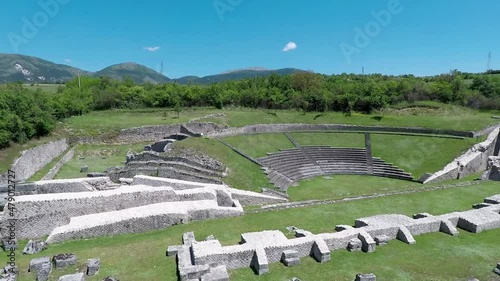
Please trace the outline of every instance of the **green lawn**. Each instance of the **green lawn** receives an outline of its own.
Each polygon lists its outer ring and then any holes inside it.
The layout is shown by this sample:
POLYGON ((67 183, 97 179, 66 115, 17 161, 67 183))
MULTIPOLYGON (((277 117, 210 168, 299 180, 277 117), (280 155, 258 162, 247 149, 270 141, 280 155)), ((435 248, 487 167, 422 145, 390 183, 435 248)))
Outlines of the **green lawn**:
POLYGON ((286 134, 258 134, 256 135, 251 135, 237 136, 225 138, 223 140, 228 143, 243 151, 252 157, 257 158, 266 156, 270 152, 276 152, 282 149, 293 148, 295 147, 285 135, 286 134))
POLYGON ((456 157, 460 155, 474 145, 478 141, 475 139, 449 139, 445 138, 412 136, 394 135, 372 134, 371 138, 372 144, 372 150, 373 156, 380 157, 384 160, 398 166, 406 171, 411 173, 417 179, 425 173, 433 173, 440 170, 449 163, 456 157))
POLYGON ((212 113, 221 112, 214 109, 198 108, 184 109, 177 119, 177 113, 170 109, 152 109, 130 110, 120 110, 96 111, 80 116, 74 116, 69 118, 64 122, 67 128, 75 135, 92 135, 94 136, 104 134, 118 133, 121 129, 128 128, 151 125, 165 125, 183 123, 187 122, 191 119, 201 117, 212 113), (165 117, 165 112, 168 115, 165 117))
POLYGON ((80 168, 84 166, 88 166, 90 172, 103 172, 108 168, 114 166, 123 166, 125 163, 125 159, 127 152, 131 151, 138 152, 142 151, 146 143, 137 143, 139 144, 127 145, 77 145, 75 152, 74 157, 62 167, 55 177, 55 179, 65 179, 86 177, 86 173, 80 173, 80 168))
POLYGON ((108 111, 96 111, 84 115, 68 118, 65 123, 69 130, 78 135, 98 135, 103 133, 118 132, 120 129, 148 125, 160 125, 186 122, 193 118, 201 117, 210 114, 222 112, 226 114, 226 118, 210 118, 209 121, 234 127, 239 127, 254 124, 285 123, 300 123, 317 124, 330 123, 345 124, 420 127, 446 129, 461 130, 465 131, 472 130, 478 130, 492 124, 498 123, 497 120, 490 118, 494 115, 498 115, 498 112, 481 112, 459 107, 450 107, 453 109, 431 111, 425 110, 425 115, 403 110, 386 110, 386 112, 371 115, 354 113, 349 118, 338 112, 330 112, 324 113, 318 118, 319 113, 315 112, 304 113, 291 110, 265 110, 242 108, 231 108, 223 110, 219 110, 212 108, 186 108, 180 114, 180 118, 176 118, 177 114, 171 109, 112 110, 108 111), (383 116, 381 121, 374 120, 373 116, 383 116), (163 116, 167 112, 167 119, 163 116))
POLYGON ((298 186, 292 186, 287 190, 291 200, 296 201, 310 200, 314 199, 318 200, 335 199, 380 193, 387 193, 397 191, 402 191, 418 189, 424 187, 421 183, 392 179, 379 177, 369 176, 339 175, 335 175, 327 179, 320 177, 300 181, 298 186))
MULTIPOLYGON (((180 244, 182 232, 194 231, 198 240, 212 234, 226 246, 239 242, 240 234, 245 232, 278 229, 286 232, 285 227, 292 225, 317 233, 333 232, 336 224, 353 224, 356 218, 386 213, 399 213, 409 215, 419 212, 428 212, 432 214, 439 214, 471 209, 471 204, 481 202, 485 197, 500 193, 499 184, 494 182, 486 182, 479 185, 446 190, 441 190, 334 204, 253 214, 238 217, 189 223, 147 233, 107 237, 50 245, 46 251, 33 256, 22 256, 18 250, 17 262, 21 269, 20 281, 34 280, 33 275, 27 273, 27 265, 32 258, 70 252, 75 253, 80 261, 77 266, 73 266, 64 271, 54 270, 51 280, 56 280, 60 276, 83 268, 83 263, 87 258, 100 257, 102 266, 99 274, 85 280, 99 280, 108 275, 117 276, 121 281, 138 280, 176 280, 176 263, 174 257, 165 257, 165 250, 168 245, 180 244)), ((416 236, 417 245, 407 245, 398 241, 392 241, 386 246, 377 248, 376 252, 368 254, 343 251, 332 252, 332 261, 325 264, 318 264, 311 258, 303 258, 301 266, 286 268, 278 263, 271 264, 269 274, 257 276, 248 268, 231 271, 231 280, 245 281, 256 280, 288 280, 294 276, 304 280, 353 280, 356 273, 363 272, 374 272, 379 280, 465 280, 473 276, 482 280, 497 280, 491 271, 499 260, 498 241, 500 230, 496 229, 478 234, 471 234, 461 230, 459 238, 440 233, 416 236)), ((6 260, 5 254, 1 256, 2 262, 6 260)), ((21 246, 25 245, 26 241, 21 241, 21 246)))
POLYGON ((319 114, 315 112, 305 113, 288 110, 273 110, 276 116, 269 114, 267 110, 255 110, 247 109, 229 110, 225 111, 228 121, 228 125, 235 127, 239 127, 252 124, 289 123, 326 124, 330 123, 341 124, 368 125, 374 125, 404 127, 418 127, 459 130, 465 131, 474 130, 478 130, 492 124, 498 123, 498 121, 491 118, 497 112, 485 112, 473 111, 469 109, 453 107, 455 110, 448 110, 444 112, 440 110, 436 112, 426 110, 424 114, 415 113, 414 111, 406 112, 403 110, 387 110, 383 113, 370 115, 355 113, 348 117, 338 112, 326 112, 321 118, 313 119, 319 114), (377 121, 373 116, 383 116, 382 121, 377 121))
POLYGON ((290 134, 299 144, 304 146, 311 145, 329 145, 333 147, 348 147, 365 148, 365 142, 364 133, 351 133, 333 132, 331 133, 292 133, 290 134))

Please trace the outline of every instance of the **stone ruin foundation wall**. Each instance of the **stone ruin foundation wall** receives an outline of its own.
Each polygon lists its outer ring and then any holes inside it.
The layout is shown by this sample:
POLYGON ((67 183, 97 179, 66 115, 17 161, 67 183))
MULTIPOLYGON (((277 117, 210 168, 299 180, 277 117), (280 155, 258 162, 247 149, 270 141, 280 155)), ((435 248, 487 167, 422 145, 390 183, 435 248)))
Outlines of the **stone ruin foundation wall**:
POLYGON ((237 128, 229 128, 220 132, 214 132, 209 134, 210 137, 226 137, 238 135, 268 133, 278 133, 298 131, 362 131, 391 132, 418 134, 425 134, 448 135, 460 137, 474 137, 476 132, 470 132, 451 130, 432 129, 416 127, 399 127, 377 126, 348 125, 344 124, 259 124, 257 125, 253 125, 237 128))
MULTIPOLYGON (((252 192, 245 192, 234 195, 238 191, 223 185, 141 176, 137 176, 132 179, 121 179, 126 185, 119 186, 111 183, 108 178, 90 178, 67 180, 40 181, 33 184, 31 195, 22 195, 16 196, 16 237, 20 239, 34 239, 49 235, 50 242, 59 242, 69 239, 76 239, 144 231, 166 227, 195 220, 201 220, 243 215, 243 208, 236 197, 241 197, 246 202, 252 202, 252 194, 257 202, 271 202, 278 203, 286 200, 252 192)), ((7 212, 2 212, 0 216, 0 234, 4 237, 9 233, 6 224, 11 215, 7 212)))
MULTIPOLYGON (((67 139, 63 139, 51 142, 23 151, 20 157, 15 160, 10 169, 16 172, 16 181, 21 182, 25 181, 31 177, 37 172, 56 158, 68 149, 69 145, 67 139)), ((8 184, 7 173, 3 173, 0 177, 0 184, 8 184)))
POLYGON ((419 180, 424 183, 429 183, 448 180, 458 179, 481 172, 486 170, 488 164, 488 160, 494 153, 496 143, 499 141, 498 139, 500 128, 497 128, 490 133, 485 141, 475 145, 465 153, 455 159, 441 170, 433 174, 426 174, 419 180))
POLYGON ((251 267, 260 275, 269 271, 268 263, 282 261, 281 257, 286 252, 293 251, 299 258, 309 256, 322 263, 330 260, 330 251, 346 249, 352 241, 361 243, 361 250, 365 252, 372 252, 376 250, 377 241, 387 242, 396 239, 408 244, 416 244, 414 236, 428 233, 441 232, 454 236, 458 235, 457 227, 461 228, 470 232, 477 233, 487 230, 500 228, 500 194, 486 198, 480 208, 462 212, 456 212, 435 216, 425 213, 416 214, 413 218, 402 215, 389 214, 357 219, 354 226, 336 226, 337 232, 329 233, 314 234, 303 230, 296 230, 297 238, 289 239, 280 231, 265 231, 242 234, 239 245, 222 246, 218 240, 195 241, 193 232, 184 234, 193 237, 189 243, 185 242, 183 246, 170 246, 168 253, 178 255, 178 268, 181 273, 180 279, 186 281, 184 273, 197 274, 201 277, 214 266, 232 269, 251 267), (176 253, 170 250, 176 248, 176 253), (206 268, 207 264, 211 268, 206 268))
POLYGON ((68 162, 73 158, 75 150, 76 149, 72 148, 58 161, 54 167, 50 169, 48 173, 41 179, 44 180, 52 180, 62 167, 62 166, 68 162))
POLYGON ((220 190, 228 192, 232 198, 237 200, 243 206, 270 204, 283 203, 289 201, 286 199, 264 194, 230 188, 222 184, 202 184, 198 182, 193 182, 168 178, 162 178, 138 175, 140 176, 134 176, 132 184, 135 185, 162 186, 171 186, 175 190, 187 190, 204 186, 213 188, 216 190, 220 190))
MULTIPOLYGON (((22 239, 27 238, 38 238, 49 234, 56 227, 63 225, 68 224, 71 218, 82 215, 112 211, 141 206, 156 203, 174 201, 180 201, 181 197, 171 188, 167 187, 154 187, 148 188, 144 186, 125 186, 117 189, 99 192, 89 192, 54 194, 44 194, 21 196, 16 198, 16 203, 17 210, 15 218, 18 220, 17 237, 22 239)), ((210 192, 196 193, 202 196, 193 199, 199 199, 203 198, 215 200, 216 196, 214 191, 210 192)))
POLYGON ((124 129, 121 130, 117 138, 117 142, 129 143, 151 141, 157 141, 163 139, 168 136, 181 133, 196 137, 222 131, 227 128, 214 123, 199 123, 193 122, 193 123, 157 126, 147 126, 124 129))

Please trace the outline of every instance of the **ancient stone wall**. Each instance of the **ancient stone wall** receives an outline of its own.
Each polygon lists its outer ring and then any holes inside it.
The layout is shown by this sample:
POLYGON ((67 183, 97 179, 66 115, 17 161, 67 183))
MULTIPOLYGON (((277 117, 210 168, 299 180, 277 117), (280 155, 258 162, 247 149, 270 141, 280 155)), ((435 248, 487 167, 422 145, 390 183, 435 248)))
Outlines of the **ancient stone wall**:
POLYGON ((162 126, 147 126, 124 129, 121 130, 117 138, 117 142, 130 143, 150 141, 157 141, 163 139, 167 136, 180 133, 180 125, 166 125, 162 126))
POLYGON ((342 225, 334 227, 337 232, 316 234, 300 229, 295 229, 295 238, 289 239, 279 230, 247 233, 241 234, 241 242, 237 245, 222 246, 218 240, 196 241, 193 232, 191 241, 181 246, 172 246, 168 249, 178 249, 177 255, 179 272, 189 272, 194 275, 198 274, 201 278, 210 270, 206 267, 224 266, 228 269, 251 267, 260 275, 269 271, 268 263, 281 261, 287 263, 281 258, 287 254, 294 255, 298 258, 311 256, 318 262, 323 263, 330 260, 330 251, 345 249, 352 251, 357 250, 370 253, 375 251, 377 246, 382 246, 396 239, 410 245, 416 243, 414 236, 428 233, 441 232, 454 236, 459 235, 457 227, 474 233, 478 233, 487 230, 500 228, 500 194, 486 198, 480 208, 462 212, 456 212, 435 216, 425 213, 416 214, 411 218, 404 215, 390 214, 357 219, 354 227, 342 225))
POLYGON ((488 158, 493 155, 499 136, 500 128, 497 128, 490 133, 485 141, 475 145, 465 153, 455 159, 441 170, 433 174, 426 174, 419 180, 424 183, 429 183, 447 180, 458 179, 481 172, 486 170, 488 163, 488 158))
MULTIPOLYGON (((38 238, 50 234, 54 228, 69 223, 71 218, 88 214, 112 211, 156 203, 172 201, 179 201, 180 197, 174 192, 172 188, 164 187, 154 187, 134 186, 130 187, 126 187, 99 192, 87 192, 56 194, 43 194, 22 196, 16 197, 16 205, 17 211, 15 214, 18 221, 16 229, 16 237, 23 239, 27 239, 38 238)), ((215 199, 215 195, 212 191, 212 198, 215 199)))
MULTIPOLYGON (((14 171, 16 176, 16 181, 22 182, 25 181, 31 177, 37 172, 52 161, 59 156, 68 149, 69 145, 67 139, 60 139, 62 140, 55 141, 45 144, 23 151, 20 157, 15 160, 10 169, 14 171)), ((5 173, 0 176, 0 184, 7 184, 7 173, 5 173)))
POLYGON ((253 125, 237 128, 228 128, 220 132, 209 133, 208 136, 213 137, 226 137, 238 135, 266 133, 277 133, 299 131, 361 131, 390 132, 421 134, 425 134, 448 135, 462 137, 474 137, 474 132, 459 131, 453 130, 445 130, 414 127, 399 127, 377 126, 348 125, 344 124, 259 124, 257 125, 253 125))
POLYGON ((54 167, 50 169, 48 173, 41 179, 44 180, 52 180, 59 171, 63 165, 70 161, 73 158, 74 154, 74 148, 72 148, 58 161, 54 167))
POLYGON ((208 122, 204 123, 190 122, 191 123, 183 124, 182 126, 187 129, 189 133, 198 135, 203 136, 214 134, 222 132, 228 128, 227 126, 223 126, 218 124, 208 122))

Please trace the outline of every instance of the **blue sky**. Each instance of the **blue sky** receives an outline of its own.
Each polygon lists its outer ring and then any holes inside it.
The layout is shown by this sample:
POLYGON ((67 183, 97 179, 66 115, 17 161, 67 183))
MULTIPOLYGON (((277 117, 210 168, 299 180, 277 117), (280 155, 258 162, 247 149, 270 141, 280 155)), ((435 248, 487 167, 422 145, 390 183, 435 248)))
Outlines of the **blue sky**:
POLYGON ((136 1, 126 0, 2 0, 0 15, 0 53, 18 53, 40 57, 58 63, 67 64, 87 70, 96 71, 113 64, 125 62, 136 62, 159 71, 163 59, 165 75, 175 78, 187 75, 203 76, 240 68, 259 66, 273 69, 292 67, 328 74, 360 72, 363 66, 366 73, 433 75, 446 72, 452 69, 475 72, 485 71, 487 65, 488 53, 492 52, 491 68, 500 69, 500 43, 498 14, 500 10, 500 0, 469 1, 461 0, 336 0, 149 0, 136 1), (284 51, 287 44, 291 47, 288 51, 284 51))

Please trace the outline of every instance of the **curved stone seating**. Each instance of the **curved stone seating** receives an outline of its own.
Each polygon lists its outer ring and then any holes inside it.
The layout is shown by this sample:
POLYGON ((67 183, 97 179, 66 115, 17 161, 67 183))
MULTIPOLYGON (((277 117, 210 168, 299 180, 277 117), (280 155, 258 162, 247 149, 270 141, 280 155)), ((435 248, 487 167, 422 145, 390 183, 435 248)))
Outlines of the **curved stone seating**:
POLYGON ((413 180, 411 174, 405 172, 401 169, 376 157, 372 157, 373 166, 373 173, 370 172, 367 156, 367 152, 365 148, 336 148, 329 146, 304 146, 300 148, 283 149, 278 152, 268 153, 267 156, 257 159, 259 163, 271 170, 267 172, 270 182, 284 191, 296 181, 316 176, 345 174, 350 175, 366 175, 371 174, 375 176, 406 180, 413 180))

